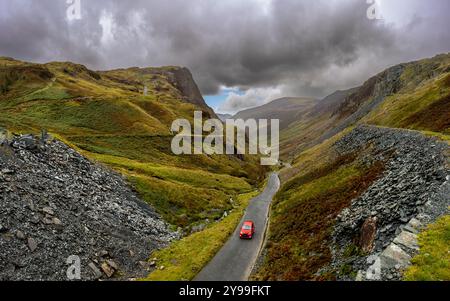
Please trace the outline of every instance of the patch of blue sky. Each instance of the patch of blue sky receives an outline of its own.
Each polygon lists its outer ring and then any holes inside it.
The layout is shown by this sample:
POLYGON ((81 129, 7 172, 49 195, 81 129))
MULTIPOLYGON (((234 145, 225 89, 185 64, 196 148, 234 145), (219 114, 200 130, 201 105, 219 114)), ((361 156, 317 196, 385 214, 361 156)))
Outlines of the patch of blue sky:
POLYGON ((204 98, 207 104, 217 112, 219 107, 226 101, 230 94, 231 93, 232 93, 240 95, 244 95, 245 93, 238 88, 236 88, 222 87, 217 95, 208 95, 204 96, 204 98))

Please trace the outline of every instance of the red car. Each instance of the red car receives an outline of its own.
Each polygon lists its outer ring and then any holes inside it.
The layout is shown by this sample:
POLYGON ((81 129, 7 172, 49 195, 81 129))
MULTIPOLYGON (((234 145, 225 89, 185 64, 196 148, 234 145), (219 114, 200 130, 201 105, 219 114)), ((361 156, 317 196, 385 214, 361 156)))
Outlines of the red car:
POLYGON ((243 225, 240 232, 240 238, 243 239, 252 239, 254 235, 255 231, 255 226, 253 222, 251 221, 245 221, 243 225))

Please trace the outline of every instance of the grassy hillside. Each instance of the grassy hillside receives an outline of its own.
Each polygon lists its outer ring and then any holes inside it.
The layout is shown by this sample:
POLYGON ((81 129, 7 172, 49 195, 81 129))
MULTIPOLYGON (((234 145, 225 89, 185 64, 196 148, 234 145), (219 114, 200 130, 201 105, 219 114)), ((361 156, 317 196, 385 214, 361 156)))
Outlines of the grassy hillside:
POLYGON ((301 157, 291 170, 287 170, 282 173, 282 179, 290 178, 286 181, 276 196, 272 209, 269 234, 264 261, 261 268, 254 278, 258 280, 285 280, 289 281, 304 280, 334 280, 334 275, 326 273, 316 273, 331 262, 331 252, 329 247, 332 241, 331 235, 335 219, 342 210, 350 205, 351 200, 359 196, 384 172, 384 165, 380 162, 368 166, 361 164, 356 153, 348 156, 340 156, 330 147, 338 138, 334 138, 301 157), (317 157, 323 156, 324 160, 316 161, 317 157), (301 166, 306 166, 302 170, 301 166))
POLYGON ((314 106, 315 100, 311 98, 292 98, 283 98, 275 100, 265 105, 255 108, 242 111, 236 114, 233 118, 236 119, 241 119, 245 120, 250 119, 280 119, 280 129, 285 129, 292 123, 297 120, 302 119, 305 113, 311 110, 314 106))
POLYGON ((281 133, 281 140, 282 156, 286 159, 293 159, 303 151, 332 137, 348 127, 360 123, 365 123, 383 126, 429 131, 448 134, 450 130, 450 54, 443 54, 433 58, 394 66, 369 79, 360 87, 344 91, 339 91, 318 102, 312 109, 305 113, 281 133))
POLYGON ((413 89, 406 89, 400 93, 390 96, 382 104, 363 119, 363 122, 376 125, 383 126, 435 132, 446 134, 450 134, 450 71, 437 77, 428 80, 413 89))
POLYGON ((201 271, 204 266, 210 262, 220 249, 224 245, 240 222, 245 211, 252 197, 256 196, 260 192, 257 191, 240 195, 236 198, 233 211, 229 215, 219 222, 210 225, 200 232, 195 233, 171 244, 168 248, 153 253, 151 259, 157 258, 156 263, 159 268, 153 271, 145 280, 152 281, 178 281, 191 280, 201 271))
POLYGON ((339 91, 320 101, 317 101, 314 107, 306 112, 298 119, 293 122, 286 128, 282 130, 280 134, 281 156, 286 160, 292 160, 301 152, 321 142, 320 139, 322 135, 334 127, 338 122, 337 117, 333 115, 333 110, 350 94, 352 90, 346 91, 339 91))
POLYGON ((171 123, 178 118, 193 119, 194 110, 203 110, 206 118, 215 116, 214 112, 206 105, 188 69, 175 67, 151 68, 133 68, 98 72, 92 71, 83 66, 67 62, 63 63, 33 64, 0 57, 0 126, 15 132, 38 132, 42 129, 46 129, 90 158, 110 166, 129 178, 143 198, 154 206, 168 221, 177 226, 185 227, 207 219, 219 219, 225 210, 231 209, 230 197, 252 190, 252 186, 263 179, 265 171, 260 168, 258 158, 227 156, 174 156, 170 148, 172 136, 170 129, 171 123))

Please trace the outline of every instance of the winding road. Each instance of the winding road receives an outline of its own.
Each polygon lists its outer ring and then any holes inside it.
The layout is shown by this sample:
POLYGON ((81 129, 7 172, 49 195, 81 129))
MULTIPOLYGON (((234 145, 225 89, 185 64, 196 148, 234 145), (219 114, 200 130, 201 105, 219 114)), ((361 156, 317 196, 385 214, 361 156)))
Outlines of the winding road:
POLYGON ((212 260, 197 276, 193 281, 247 281, 262 247, 267 226, 270 205, 274 196, 279 189, 280 185, 279 175, 275 173, 270 176, 266 189, 251 201, 244 217, 232 236, 212 260), (256 232, 252 240, 240 240, 239 235, 242 223, 247 220, 252 220, 255 224, 256 228, 256 232))

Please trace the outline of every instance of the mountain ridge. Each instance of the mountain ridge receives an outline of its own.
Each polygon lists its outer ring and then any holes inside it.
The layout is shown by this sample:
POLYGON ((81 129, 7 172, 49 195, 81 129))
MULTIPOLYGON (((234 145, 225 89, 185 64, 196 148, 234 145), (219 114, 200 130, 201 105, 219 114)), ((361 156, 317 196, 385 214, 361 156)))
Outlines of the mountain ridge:
POLYGON ((311 108, 316 100, 312 98, 302 97, 284 97, 272 101, 264 105, 255 108, 247 109, 237 113, 233 117, 233 119, 241 119, 245 120, 250 119, 280 119, 280 128, 283 129, 288 127, 295 119, 300 117, 304 111, 306 111, 311 108), (294 115, 291 114, 295 111, 294 115))
POLYGON ((193 123, 194 111, 203 111, 207 117, 215 118, 215 114, 205 103, 189 71, 182 67, 138 68, 119 69, 108 71, 92 71, 82 65, 69 62, 53 62, 45 64, 37 64, 4 58, 0 62, 0 110, 5 113, 0 115, 0 126, 17 133, 39 133, 43 128, 90 159, 104 164, 126 176, 144 200, 148 202, 171 224, 182 227, 188 232, 197 223, 222 217, 223 213, 233 207, 230 196, 250 191, 265 175, 255 156, 175 156, 171 150, 171 125, 174 120, 183 118, 193 123))
MULTIPOLYGON (((415 95, 416 91, 429 89, 429 93, 441 93, 432 87, 437 84, 443 88, 441 97, 430 98, 430 107, 420 108, 428 111, 427 116, 439 115, 440 132, 448 131, 450 125, 448 119, 442 111, 450 113, 449 109, 450 105, 446 89, 450 76, 450 54, 446 53, 429 58, 400 64, 390 67, 366 80, 361 86, 344 90, 339 90, 320 100, 316 101, 311 108, 287 111, 285 115, 278 115, 282 124, 281 131, 281 155, 284 160, 290 160, 303 151, 320 143, 332 137, 348 127, 370 119, 378 107, 390 107, 395 101, 394 97, 398 96, 404 102, 404 106, 408 106, 406 96, 410 95, 419 104, 420 100, 415 95)), ((432 122, 427 122, 420 112, 409 112, 415 110, 411 106, 403 118, 405 119, 404 124, 397 124, 392 120, 386 120, 386 125, 394 125, 414 129, 433 130, 432 122)), ((245 111, 244 118, 257 118, 261 116, 255 112, 265 108, 262 106, 245 111)), ((380 119, 382 113, 378 112, 379 117, 372 117, 371 124, 380 125, 376 119, 380 119)), ((389 112, 398 116, 402 109, 398 104, 395 112, 389 112)), ((429 119, 434 121, 434 116, 429 119)))
MULTIPOLYGON (((448 211, 446 194, 440 190, 449 186, 448 151, 450 116, 450 53, 432 58, 393 66, 368 79, 359 87, 335 92, 320 101, 302 98, 284 98, 245 112, 251 118, 282 118, 281 145, 284 160, 291 161, 280 172, 282 187, 274 199, 266 245, 259 260, 253 278, 259 280, 370 280, 373 260, 382 262, 382 280, 401 279, 403 273, 418 250, 413 235, 448 211), (416 229, 416 220, 420 221, 420 229, 416 229), (398 253, 406 260, 398 260, 398 253)), ((227 217, 232 211, 238 223, 240 209, 234 200, 261 184, 267 171, 254 156, 174 156, 170 149, 170 123, 177 118, 192 120, 194 110, 209 111, 187 71, 177 67, 119 69, 108 71, 92 71, 84 66, 68 62, 64 63, 33 64, 7 59, 0 60, 0 125, 16 132, 37 132, 44 128, 67 145, 87 158, 113 169, 126 179, 140 198, 155 208, 156 214, 171 224, 167 242, 174 231, 197 240, 210 225, 227 217)), ((177 269, 173 256, 182 251, 168 248, 163 263, 177 269)), ((202 266, 183 262, 182 266, 192 274, 202 266)), ((6 181, 17 172, 2 169, 0 175, 6 181)), ((43 215, 43 221, 59 225, 59 221, 43 215)), ((27 247, 36 249, 36 240, 27 247)), ((230 224, 225 229, 232 232, 234 225, 230 224)), ((210 253, 199 261, 207 262, 210 253)), ((115 265, 107 262, 106 271, 115 265)), ((0 148, 0 165, 4 158, 0 148)), ((213 234, 208 243, 215 244, 213 234)))
POLYGON ((448 131, 448 127, 449 101, 446 97, 448 83, 450 60, 450 54, 441 54, 432 58, 400 64, 389 68, 372 77, 359 87, 336 92, 318 102, 317 107, 303 116, 303 120, 295 122, 281 133, 282 157, 286 159, 293 158, 297 154, 332 137, 346 128, 361 122, 367 122, 371 124, 423 130, 432 130, 432 124, 422 121, 423 126, 416 123, 421 113, 418 109, 431 111, 427 115, 435 114, 440 117, 441 131, 448 131), (415 107, 407 102, 409 96, 419 106, 415 107), (397 123, 390 118, 406 119, 402 124, 397 123), (325 106, 324 101, 332 99, 331 106, 325 106), (434 93, 444 93, 441 97, 430 95, 434 93), (441 109, 430 107, 436 102, 441 109), (407 111, 401 116, 404 107, 408 107, 407 111), (418 91, 422 91, 423 96, 416 95, 418 91), (428 101, 419 97, 427 97, 429 93, 428 101), (385 113, 379 110, 384 107, 385 113), (377 119, 384 121, 377 123, 377 119), (372 116, 378 113, 378 117, 372 116), (412 116, 416 116, 414 121, 412 116))

